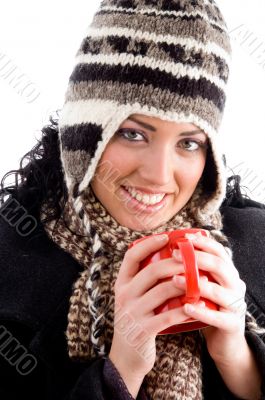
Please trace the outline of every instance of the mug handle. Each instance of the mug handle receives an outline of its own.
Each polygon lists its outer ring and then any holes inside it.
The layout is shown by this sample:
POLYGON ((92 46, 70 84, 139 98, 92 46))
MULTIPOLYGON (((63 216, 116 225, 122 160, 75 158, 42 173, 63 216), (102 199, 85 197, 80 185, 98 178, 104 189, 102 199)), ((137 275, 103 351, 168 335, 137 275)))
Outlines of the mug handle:
POLYGON ((187 285, 186 292, 186 301, 189 303, 195 303, 199 301, 200 296, 199 279, 199 275, 197 263, 193 245, 187 238, 178 238, 177 242, 185 269, 186 285, 187 285))

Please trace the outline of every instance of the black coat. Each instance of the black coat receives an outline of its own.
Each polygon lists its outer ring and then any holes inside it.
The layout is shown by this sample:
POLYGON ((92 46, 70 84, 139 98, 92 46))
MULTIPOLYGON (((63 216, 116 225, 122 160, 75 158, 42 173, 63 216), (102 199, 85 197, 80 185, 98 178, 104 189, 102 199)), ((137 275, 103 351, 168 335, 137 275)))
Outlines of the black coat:
MULTIPOLYGON (((73 362, 68 358, 65 334, 71 289, 82 268, 70 255, 61 249, 47 237, 40 225, 31 235, 23 237, 16 232, 17 224, 11 225, 11 219, 0 217, 0 258, 1 262, 0 289, 0 400, 17 400, 23 397, 28 400, 101 400, 108 399, 122 400, 133 399, 127 391, 123 381, 108 358, 93 359, 88 362, 73 362)), ((234 263, 247 286, 247 301, 249 310, 258 318, 259 323, 265 327, 265 297, 263 293, 265 278, 265 210, 261 204, 248 200, 243 204, 224 207, 220 210, 224 216, 224 232, 230 239, 233 247, 234 263)), ((236 399, 225 386, 213 361, 204 346, 203 351, 203 374, 204 400, 223 400, 236 399)), ((263 374, 263 400, 265 399, 265 335, 262 337, 247 331, 246 338, 254 352, 263 374)), ((142 388, 138 398, 145 398, 142 388)))

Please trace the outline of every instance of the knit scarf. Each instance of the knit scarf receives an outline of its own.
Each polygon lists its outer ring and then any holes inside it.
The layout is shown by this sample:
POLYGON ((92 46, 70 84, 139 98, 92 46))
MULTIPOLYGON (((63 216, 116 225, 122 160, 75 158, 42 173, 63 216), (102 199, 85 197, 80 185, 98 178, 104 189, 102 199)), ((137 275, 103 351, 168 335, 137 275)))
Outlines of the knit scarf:
MULTIPOLYGON (((210 215, 204 215, 200 210, 204 200, 201 188, 199 184, 190 200, 172 219, 155 229, 143 231, 134 231, 118 224, 97 199, 90 185, 84 192, 82 199, 83 209, 78 213, 74 206, 74 198, 68 198, 62 214, 58 221, 52 221, 43 225, 49 237, 59 246, 69 253, 84 267, 73 287, 68 316, 68 325, 65 333, 67 338, 69 357, 74 360, 84 361, 97 356, 107 356, 110 351, 114 329, 114 284, 117 278, 121 263, 130 243, 141 237, 181 228, 202 228, 210 230, 210 236, 224 245, 228 252, 232 256, 228 240, 221 231, 222 227, 221 215, 219 211, 210 215), (92 234, 95 238, 94 243, 91 239, 92 234)), ((189 400, 199 400, 203 399, 201 352, 201 348, 203 337, 199 331, 193 331, 176 334, 156 335, 156 360, 153 368, 145 377, 143 382, 148 398, 155 400, 174 400, 178 399, 189 400)), ((43 203, 41 219, 46 216, 47 209, 43 203)))

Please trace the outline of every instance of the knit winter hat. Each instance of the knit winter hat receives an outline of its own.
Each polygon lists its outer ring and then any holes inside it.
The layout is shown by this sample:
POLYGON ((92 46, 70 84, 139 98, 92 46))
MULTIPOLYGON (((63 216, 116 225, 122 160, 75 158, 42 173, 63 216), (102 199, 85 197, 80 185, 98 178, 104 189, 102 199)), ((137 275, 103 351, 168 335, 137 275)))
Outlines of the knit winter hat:
POLYGON ((227 27, 219 8, 213 0, 104 0, 97 11, 76 55, 74 69, 70 77, 64 103, 59 120, 59 130, 61 150, 61 159, 65 176, 66 185, 70 196, 79 197, 87 187, 93 176, 104 149, 121 124, 129 115, 137 113, 160 118, 168 121, 194 123, 207 134, 210 142, 211 162, 208 172, 214 185, 207 190, 209 197, 204 212, 215 212, 220 206, 225 196, 226 182, 226 174, 218 132, 223 114, 226 99, 225 90, 228 79, 231 48, 227 27))

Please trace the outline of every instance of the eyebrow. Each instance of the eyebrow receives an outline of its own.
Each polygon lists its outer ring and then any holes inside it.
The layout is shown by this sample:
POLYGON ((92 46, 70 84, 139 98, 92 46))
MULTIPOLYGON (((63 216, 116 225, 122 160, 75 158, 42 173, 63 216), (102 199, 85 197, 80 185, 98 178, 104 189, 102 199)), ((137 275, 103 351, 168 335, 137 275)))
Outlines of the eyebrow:
MULTIPOLYGON (((134 117, 129 116, 127 119, 137 123, 138 124, 147 129, 151 131, 155 132, 157 131, 155 127, 142 121, 140 121, 134 117)), ((179 136, 192 135, 199 134, 197 133, 202 133, 206 136, 207 136, 203 130, 199 129, 200 130, 187 131, 180 133, 179 136)))

